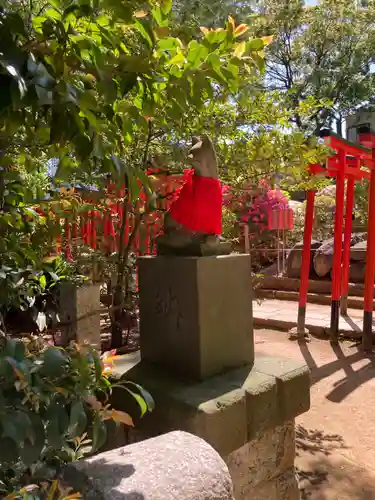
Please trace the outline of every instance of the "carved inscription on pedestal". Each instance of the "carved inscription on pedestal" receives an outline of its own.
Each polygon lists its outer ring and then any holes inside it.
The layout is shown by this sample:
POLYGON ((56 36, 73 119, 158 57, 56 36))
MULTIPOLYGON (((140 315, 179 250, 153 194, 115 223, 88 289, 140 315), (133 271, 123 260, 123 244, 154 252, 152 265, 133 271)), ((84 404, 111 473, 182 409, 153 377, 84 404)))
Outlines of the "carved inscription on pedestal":
POLYGON ((174 330, 179 330, 182 324, 183 316, 181 312, 181 309, 178 298, 176 294, 173 290, 171 286, 164 287, 157 287, 155 298, 155 314, 165 320, 168 325, 169 329, 174 330))

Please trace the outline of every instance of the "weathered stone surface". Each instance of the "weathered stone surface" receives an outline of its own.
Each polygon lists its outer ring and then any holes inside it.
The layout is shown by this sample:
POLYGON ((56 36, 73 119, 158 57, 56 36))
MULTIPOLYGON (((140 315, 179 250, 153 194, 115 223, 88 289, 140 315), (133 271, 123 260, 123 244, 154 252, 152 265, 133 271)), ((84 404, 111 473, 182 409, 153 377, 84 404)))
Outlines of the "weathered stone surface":
MULTIPOLYGON (((251 498, 259 498, 254 493, 255 488, 264 483, 273 481, 290 469, 294 467, 295 451, 295 440, 294 421, 292 421, 259 434, 256 439, 251 441, 239 449, 231 453, 226 460, 234 485, 234 492, 236 500, 251 498)), ((289 500, 289 496, 279 498, 289 500)))
POLYGON ((247 414, 247 421, 248 441, 254 438, 263 430, 268 429, 276 425, 279 421, 277 386, 276 378, 266 374, 259 373, 253 370, 246 380, 246 404, 248 409, 247 414))
POLYGON ((365 277, 365 262, 355 261, 356 262, 351 262, 349 268, 349 281, 352 283, 364 283, 365 277))
POLYGON ((236 497, 236 500, 249 500, 253 499, 260 500, 300 500, 301 497, 294 468, 291 469, 273 480, 263 483, 255 487, 251 492, 248 497, 236 497))
POLYGON ((198 380, 221 373, 226 370, 253 363, 254 354, 252 314, 251 268, 249 255, 229 255, 214 257, 145 257, 139 259, 140 317, 140 339, 142 360, 150 362, 169 370, 174 374, 198 380))
MULTIPOLYGON (((309 371, 304 365, 281 358, 260 357, 255 360, 254 367, 244 367, 208 379, 199 383, 189 383, 171 378, 168 373, 142 362, 124 374, 125 378, 139 383, 148 389, 154 397, 156 405, 154 412, 136 422, 136 439, 145 438, 175 429, 180 429, 200 436, 212 445, 222 456, 226 456, 256 438, 261 433, 292 419, 309 409, 310 400, 309 396, 310 384, 309 371)), ((124 400, 123 391, 114 390, 113 403, 116 408, 127 410, 129 402, 124 400)), ((132 429, 129 434, 134 435, 132 429)))
POLYGON ((329 274, 332 268, 333 261, 333 257, 334 239, 332 238, 324 242, 319 249, 315 252, 314 261, 314 271, 319 277, 323 277, 329 274))
POLYGON ((232 482, 226 465, 216 452, 200 438, 183 432, 172 432, 165 435, 104 453, 71 465, 63 471, 63 479, 76 491, 80 492, 85 500, 174 500, 178 499, 189 500, 234 500, 232 482))
POLYGON ((358 243, 352 246, 351 249, 350 255, 350 259, 354 261, 360 261, 364 262, 366 260, 367 244, 367 240, 358 243))
POLYGON ((229 255, 232 251, 232 246, 231 242, 220 241, 217 237, 213 237, 210 239, 206 236, 202 238, 203 241, 200 240, 194 241, 191 236, 185 234, 184 238, 181 242, 181 246, 177 246, 177 238, 174 236, 175 246, 171 246, 169 237, 165 235, 159 235, 157 243, 157 254, 163 256, 190 256, 201 257, 208 256, 229 255))
POLYGON ((286 359, 267 356, 257 356, 254 366, 255 371, 275 377, 277 382, 277 390, 279 414, 279 423, 288 421, 309 410, 310 406, 310 391, 311 381, 309 368, 304 364, 300 364, 290 360, 286 359))
MULTIPOLYGON (((302 254, 304 245, 303 241, 296 244, 290 252, 287 259, 287 276, 290 278, 299 278, 302 261, 302 254)), ((310 276, 315 274, 314 271, 314 264, 313 262, 316 250, 320 247, 322 243, 320 241, 312 240, 311 243, 310 273, 310 276)))
MULTIPOLYGON (((176 429, 192 433, 201 437, 211 444, 223 457, 247 442, 247 414, 246 395, 243 386, 251 370, 245 367, 211 378, 199 383, 189 383, 171 378, 169 374, 142 362, 125 374, 125 379, 135 381, 148 389, 155 400, 155 408, 153 412, 136 422, 136 428, 129 431, 130 437, 136 439, 143 439, 176 429)), ((120 410, 123 403, 123 391, 113 391, 113 405, 120 410)))
MULTIPOLYGON (((228 463, 235 482, 236 500, 297 500, 298 490, 294 470, 294 418, 310 408, 310 375, 307 366, 280 358, 260 356, 254 361, 254 352, 249 255, 232 255, 224 257, 163 257, 143 258, 139 260, 140 282, 141 361, 123 374, 125 378, 147 387, 157 404, 153 413, 137 421, 135 430, 129 429, 129 439, 136 441, 176 429, 192 433, 206 440, 228 463)), ((124 401, 123 391, 113 392, 113 406, 128 411, 128 401, 124 401)))
MULTIPOLYGON (((332 268, 333 262, 334 240, 333 238, 324 242, 316 251, 314 258, 314 269, 316 273, 319 277, 323 277, 328 275, 332 268)), ((353 234, 351 238, 351 246, 363 241, 366 236, 362 232, 357 234, 353 234)), ((344 235, 342 235, 342 241, 344 241, 344 235)))
POLYGON ((59 312, 62 325, 62 336, 66 343, 72 340, 76 341, 80 345, 87 344, 99 350, 101 345, 100 332, 100 284, 90 284, 79 287, 69 283, 64 283, 59 286, 59 312))
POLYGON ((301 497, 298 485, 298 482, 295 469, 293 468, 281 475, 277 477, 276 482, 276 491, 277 495, 275 500, 300 500, 301 497))

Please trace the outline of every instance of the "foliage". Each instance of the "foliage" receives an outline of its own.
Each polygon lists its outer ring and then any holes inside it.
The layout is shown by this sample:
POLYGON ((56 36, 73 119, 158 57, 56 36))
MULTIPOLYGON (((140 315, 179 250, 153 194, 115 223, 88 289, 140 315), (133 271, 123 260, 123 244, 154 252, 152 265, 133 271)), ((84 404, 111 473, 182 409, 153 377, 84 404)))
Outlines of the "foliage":
POLYGON ((32 194, 25 185, 23 177, 17 170, 0 167, 0 265, 8 265, 14 262, 21 266, 38 261, 46 250, 52 246, 53 235, 53 231, 48 221, 42 219, 35 211, 32 206, 32 194))
POLYGON ((46 258, 38 270, 30 266, 24 268, 1 266, 0 271, 0 326, 5 330, 10 319, 14 314, 18 323, 22 312, 24 320, 27 318, 33 321, 38 328, 40 332, 51 326, 56 326, 59 321, 58 310, 59 306, 58 299, 58 287, 60 283, 69 282, 79 286, 86 278, 82 275, 77 274, 75 266, 67 262, 60 257, 46 258))
MULTIPOLYGON (((304 133, 289 125, 293 113, 284 107, 282 96, 276 92, 267 94, 246 85, 240 85, 233 100, 220 99, 208 104, 197 118, 185 113, 181 135, 186 141, 193 132, 205 132, 209 133, 215 145, 219 162, 220 176, 223 181, 234 188, 240 188, 248 184, 257 185, 261 179, 266 179, 270 184, 281 183, 281 187, 289 190, 305 188, 308 178, 306 165, 323 161, 327 154, 326 148, 313 138, 308 139, 304 133)), ((314 114, 318 104, 311 100, 300 104, 299 113, 307 119, 314 114)), ((183 161, 177 147, 174 162, 175 168, 182 168, 183 161)))
POLYGON ((234 243, 238 238, 237 217, 234 211, 224 206, 223 209, 222 222, 223 230, 222 235, 225 239, 230 240, 234 243))
POLYGON ((373 59, 375 39, 375 4, 373 0, 366 1, 365 8, 358 0, 321 0, 313 5, 302 0, 265 0, 240 2, 229 0, 218 5, 209 0, 200 0, 195 3, 179 0, 176 4, 177 18, 191 25, 215 25, 229 14, 234 16, 238 22, 249 23, 250 33, 256 36, 273 36, 273 41, 266 49, 266 58, 267 68, 263 83, 265 91, 281 91, 290 110, 295 110, 291 120, 301 130, 318 133, 321 128, 337 126, 337 131, 341 133, 345 116, 364 104, 373 104, 374 75, 371 66, 373 59), (299 104, 312 97, 320 105, 312 116, 301 116, 298 111, 299 104))
MULTIPOLYGON (((242 38, 248 28, 243 25, 237 26, 230 17, 225 27, 214 31, 203 29, 197 37, 182 40, 176 37, 170 21, 171 1, 153 1, 145 2, 98 0, 75 4, 70 1, 52 0, 41 5, 34 4, 34 12, 27 12, 10 1, 2 13, 1 45, 8 48, 0 58, 1 67, 0 74, 3 91, 0 106, 0 141, 5 152, 2 162, 5 166, 27 162, 28 171, 35 171, 34 159, 41 151, 49 157, 59 158, 56 180, 90 181, 101 187, 106 180, 104 174, 110 174, 117 186, 126 185, 127 191, 122 203, 125 213, 131 208, 136 212, 136 203, 143 185, 148 198, 145 212, 136 214, 135 234, 144 214, 154 209, 154 198, 145 171, 151 145, 164 135, 169 141, 179 133, 182 115, 200 111, 219 94, 223 97, 235 92, 240 80, 259 72, 263 65, 261 53, 266 42, 260 39, 242 38)), ((127 261, 134 237, 119 249, 117 267, 118 285, 114 295, 114 308, 121 309, 127 261)), ((113 324, 114 345, 119 343, 119 316, 113 324)))
POLYGON ((236 213, 238 220, 249 225, 249 229, 251 233, 258 233, 264 231, 268 226, 270 212, 275 209, 283 209, 288 207, 288 200, 280 190, 271 188, 268 183, 263 180, 256 186, 247 186, 236 192, 228 188, 225 190, 224 203, 227 207, 231 207, 232 211, 236 213))
POLYGON ((269 89, 287 91, 286 97, 292 110, 298 108, 298 104, 312 97, 322 104, 307 121, 296 110, 293 120, 299 128, 318 133, 321 128, 337 125, 338 133, 342 131, 343 118, 359 106, 373 100, 374 76, 371 68, 375 39, 375 3, 371 0, 367 4, 366 8, 359 7, 357 0, 322 0, 314 6, 307 5, 301 0, 264 0, 260 3, 256 32, 275 36, 266 51, 267 63, 267 77, 266 84, 269 89))
POLYGON ((334 208, 336 204, 335 196, 330 195, 324 193, 317 193, 315 204, 315 215, 314 228, 313 235, 315 239, 322 241, 328 238, 332 238, 334 231, 334 208))
POLYGON ((71 493, 71 488, 64 488, 58 480, 56 480, 49 482, 44 482, 39 485, 31 484, 19 489, 19 490, 6 496, 4 500, 23 500, 27 499, 38 500, 77 500, 83 497, 78 493, 71 493))
POLYGON ((366 178, 361 182, 357 182, 355 185, 355 213, 358 224, 365 224, 368 218, 368 208, 369 198, 368 194, 369 190, 369 182, 366 178))
POLYGON ((235 0, 212 0, 210 1, 198 0, 188 3, 181 0, 176 0, 173 5, 173 12, 175 16, 175 20, 181 27, 194 26, 206 26, 210 28, 217 28, 223 25, 228 16, 231 16, 238 21, 248 20, 249 15, 255 12, 254 10, 256 2, 249 1, 245 2, 239 2, 235 0))
MULTIPOLYGON (((1 139, 4 144, 7 155, 14 153, 16 144, 17 157, 33 146, 61 159, 56 177, 66 176, 73 169, 76 177, 82 172, 95 174, 110 173, 123 181, 125 171, 139 176, 140 160, 124 164, 121 155, 128 145, 148 137, 149 117, 157 117, 160 125, 168 125, 169 119, 192 107, 202 107, 215 82, 229 90, 235 87, 238 76, 238 67, 246 64, 253 68, 256 63, 255 54, 264 47, 264 42, 244 44, 242 53, 238 53, 240 31, 231 21, 220 33, 207 32, 200 41, 192 40, 187 44, 169 35, 168 20, 171 2, 149 2, 143 10, 136 11, 137 4, 129 1, 113 2, 106 0, 76 4, 62 0, 45 3, 41 14, 32 18, 32 26, 27 26, 19 8, 10 6, 2 14, 1 44, 7 48, 1 59, 2 104, 0 108, 1 139)), ((13 158, 7 156, 3 159, 4 166, 13 158)))
MULTIPOLYGON (((333 237, 334 225, 334 209, 336 201, 334 192, 329 188, 325 188, 316 193, 315 200, 314 224, 312 237, 319 241, 323 241, 333 237)), ((288 248, 292 248, 297 243, 303 241, 306 203, 302 202, 294 205, 294 227, 292 232, 288 232, 287 239, 288 248)))
POLYGON ((293 209, 294 217, 294 221, 293 230, 286 233, 286 243, 287 249, 293 248, 295 244, 303 241, 304 232, 305 214, 306 202, 292 202, 291 204, 293 209))
POLYGON ((260 270, 263 266, 272 262, 277 255, 276 250, 278 241, 277 236, 277 232, 269 228, 269 217, 272 211, 276 209, 281 210, 288 208, 288 200, 284 194, 278 189, 273 189, 264 179, 254 186, 250 185, 235 190, 228 187, 224 190, 224 205, 226 210, 230 210, 235 217, 234 227, 237 227, 237 237, 242 245, 242 251, 244 247, 244 231, 239 227, 247 225, 249 229, 252 263, 253 270, 260 270))
MULTIPOLYGON (((111 408, 108 401, 113 386, 106 375, 111 371, 111 357, 104 359, 104 366, 96 352, 84 347, 73 346, 65 350, 53 347, 35 352, 25 343, 21 341, 3 339, 3 344, 0 354, 0 461, 1 487, 8 491, 21 486, 53 478, 60 467, 68 462, 79 459, 100 449, 106 439, 106 420, 110 419, 128 425, 133 425, 132 418, 126 413, 111 408)), ((140 407, 142 416, 153 408, 152 398, 142 388, 129 382, 123 382, 122 387, 135 398, 140 407)))

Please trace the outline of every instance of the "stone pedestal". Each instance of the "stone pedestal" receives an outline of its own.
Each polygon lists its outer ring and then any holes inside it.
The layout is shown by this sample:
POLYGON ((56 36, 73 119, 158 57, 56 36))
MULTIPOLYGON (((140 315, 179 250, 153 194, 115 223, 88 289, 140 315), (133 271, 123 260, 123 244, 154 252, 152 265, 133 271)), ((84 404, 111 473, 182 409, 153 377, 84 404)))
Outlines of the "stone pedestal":
MULTIPOLYGON (((256 355, 253 367, 242 367, 197 383, 187 383, 173 377, 166 371, 141 361, 123 375, 125 379, 135 381, 150 391, 155 401, 155 411, 141 419, 135 419, 135 428, 127 432, 131 440, 135 442, 173 430, 183 430, 201 437, 215 448, 228 465, 233 480, 235 500, 299 500, 299 491, 294 469, 295 449, 294 418, 308 410, 310 405, 310 375, 307 366, 287 359, 256 355)), ((113 405, 117 408, 129 411, 129 399, 124 400, 124 391, 114 390, 113 405)))
POLYGON ((140 340, 142 360, 167 368, 185 377, 200 380, 223 372, 229 369, 252 364, 254 359, 254 346, 252 326, 252 309, 251 272, 250 259, 248 255, 229 255, 225 256, 201 257, 145 257, 139 259, 140 317, 140 340))
POLYGON ((62 324, 62 336, 65 342, 74 341, 81 345, 87 344, 99 350, 101 345, 100 332, 100 284, 89 284, 78 287, 70 283, 62 283, 59 287, 59 310, 60 320, 62 324))
MULTIPOLYGON (((254 355, 250 266, 250 257, 246 255, 232 255, 223 257, 183 258, 144 258, 140 262, 141 360, 125 370, 124 377, 140 384, 151 393, 155 401, 155 410, 141 419, 135 418, 136 427, 127 432, 131 440, 137 441, 173 430, 182 430, 197 435, 212 445, 227 463, 234 485, 235 500, 300 500, 294 465, 295 454, 294 421, 296 416, 308 410, 310 403, 310 374, 306 365, 276 357, 254 355)), ((130 412, 129 399, 124 399, 124 391, 114 389, 113 406, 130 412)))

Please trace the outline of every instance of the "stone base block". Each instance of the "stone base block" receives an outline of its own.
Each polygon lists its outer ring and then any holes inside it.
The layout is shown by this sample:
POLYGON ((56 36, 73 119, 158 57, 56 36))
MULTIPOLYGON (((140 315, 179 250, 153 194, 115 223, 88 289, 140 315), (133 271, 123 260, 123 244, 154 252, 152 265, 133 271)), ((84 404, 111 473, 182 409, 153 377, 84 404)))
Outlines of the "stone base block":
POLYGON ((200 380, 240 366, 252 365, 254 358, 250 256, 237 254, 223 256, 199 257, 143 257, 139 259, 140 319, 140 342, 142 359, 169 370, 174 374, 189 379, 200 380))
POLYGON ((62 324, 62 336, 65 342, 74 341, 81 345, 87 344, 99 350, 101 346, 100 331, 100 284, 90 284, 78 287, 70 283, 64 283, 59 286, 59 302, 60 320, 62 324))
MULTIPOLYGON (((253 367, 242 367, 198 383, 186 383, 173 379, 169 375, 142 361, 124 374, 125 378, 139 383, 150 391, 156 404, 154 412, 137 421, 135 428, 129 431, 129 437, 133 442, 173 430, 183 430, 201 437, 215 448, 226 461, 233 480, 236 500, 299 500, 298 488, 294 472, 295 445, 294 418, 310 408, 310 374, 307 366, 281 358, 256 355, 253 367)), ((129 400, 124 400, 123 391, 113 391, 113 407, 129 411, 129 400)))
MULTIPOLYGON (((263 432, 283 425, 310 408, 310 374, 306 365, 279 358, 257 356, 253 367, 244 367, 219 375, 198 383, 187 383, 171 378, 168 373, 142 361, 125 373, 124 378, 139 383, 151 393, 155 401, 155 411, 136 422, 136 430, 130 432, 136 440, 146 438, 175 429, 183 430, 200 436, 209 443, 224 457, 241 448, 258 437, 263 432)), ((124 391, 115 389, 113 395, 113 407, 129 411, 129 400, 124 398, 124 391)))

